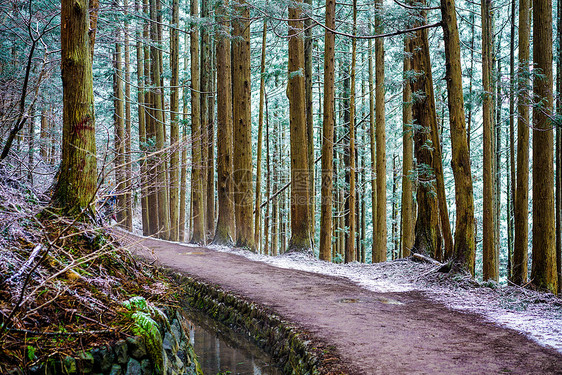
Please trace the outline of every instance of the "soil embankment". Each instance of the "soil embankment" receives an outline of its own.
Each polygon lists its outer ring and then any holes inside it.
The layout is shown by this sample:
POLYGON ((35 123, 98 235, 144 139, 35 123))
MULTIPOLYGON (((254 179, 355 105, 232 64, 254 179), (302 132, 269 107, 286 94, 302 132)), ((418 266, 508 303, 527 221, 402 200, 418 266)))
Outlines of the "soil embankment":
POLYGON ((517 332, 486 322, 478 315, 451 310, 440 304, 430 300, 420 292, 378 293, 364 289, 346 279, 288 269, 277 268, 260 262, 255 262, 233 254, 220 252, 201 247, 188 247, 166 242, 127 235, 122 239, 137 255, 157 260, 158 264, 180 272, 197 280, 212 284, 262 306, 305 332, 312 340, 334 348, 342 364, 354 374, 562 374, 562 354, 539 345, 517 332))

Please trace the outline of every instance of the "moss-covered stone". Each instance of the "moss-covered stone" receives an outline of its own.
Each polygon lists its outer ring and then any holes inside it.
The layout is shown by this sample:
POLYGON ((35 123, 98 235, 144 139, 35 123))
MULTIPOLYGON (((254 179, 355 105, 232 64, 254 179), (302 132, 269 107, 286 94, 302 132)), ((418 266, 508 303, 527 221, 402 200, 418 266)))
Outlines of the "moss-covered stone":
POLYGON ((77 369, 78 367, 78 372, 81 374, 91 374, 93 371, 94 363, 94 359, 92 353, 88 352, 81 352, 76 359, 77 369))
POLYGON ((128 354, 128 349, 127 344, 125 340, 120 340, 115 343, 113 350, 115 355, 115 359, 118 364, 125 365, 129 359, 128 354))
POLYGON ((309 348, 308 342, 299 335, 296 329, 284 322, 277 316, 265 310, 259 306, 234 295, 216 286, 198 281, 177 274, 179 284, 184 286, 187 303, 191 306, 203 311, 208 315, 238 331, 248 334, 252 337, 255 344, 270 354, 281 367, 285 373, 302 375, 309 374, 318 374, 318 361, 315 355, 309 348))
POLYGON ((77 374, 77 370, 76 359, 72 357, 68 356, 63 359, 62 364, 62 370, 63 374, 70 375, 77 374))
POLYGON ((147 351, 145 342, 145 338, 142 336, 133 336, 126 339, 129 355, 129 356, 139 360, 143 359, 147 355, 147 351))

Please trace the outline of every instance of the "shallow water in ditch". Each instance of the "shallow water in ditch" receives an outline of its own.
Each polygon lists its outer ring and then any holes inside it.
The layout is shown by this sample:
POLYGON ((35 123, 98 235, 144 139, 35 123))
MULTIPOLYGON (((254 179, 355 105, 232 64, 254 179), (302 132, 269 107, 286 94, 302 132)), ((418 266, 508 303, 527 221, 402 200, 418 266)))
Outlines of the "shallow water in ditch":
POLYGON ((281 370, 274 365, 270 356, 250 342, 248 338, 213 320, 200 312, 188 308, 184 310, 191 324, 190 339, 204 375, 238 375, 282 375, 281 370))

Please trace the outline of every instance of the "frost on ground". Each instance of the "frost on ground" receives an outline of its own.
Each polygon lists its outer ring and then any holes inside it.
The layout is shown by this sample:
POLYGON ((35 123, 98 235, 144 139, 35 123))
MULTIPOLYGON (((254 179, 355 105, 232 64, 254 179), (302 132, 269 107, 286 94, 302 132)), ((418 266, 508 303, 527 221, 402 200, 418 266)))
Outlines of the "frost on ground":
POLYGON ((562 353, 562 300, 550 294, 533 291, 513 286, 501 286, 495 283, 480 283, 462 275, 453 275, 437 272, 438 266, 404 259, 375 264, 362 264, 358 263, 342 264, 330 263, 311 258, 308 254, 292 253, 274 257, 256 254, 246 250, 229 248, 222 246, 210 246, 214 250, 234 253, 255 261, 263 262, 276 267, 293 269, 346 278, 369 290, 381 293, 396 292, 421 291, 432 300, 442 303, 450 308, 479 314, 486 320, 520 332, 542 345, 551 347, 562 353))

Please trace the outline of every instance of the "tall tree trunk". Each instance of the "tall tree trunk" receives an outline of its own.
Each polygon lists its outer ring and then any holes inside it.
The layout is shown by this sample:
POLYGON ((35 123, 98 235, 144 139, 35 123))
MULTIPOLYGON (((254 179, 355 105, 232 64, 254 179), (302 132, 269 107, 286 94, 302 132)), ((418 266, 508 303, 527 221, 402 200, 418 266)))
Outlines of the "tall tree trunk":
POLYGON ((441 0, 441 9, 444 35, 446 67, 446 77, 448 93, 448 103, 450 120, 452 152, 452 164, 455 183, 456 221, 453 258, 456 269, 464 269, 474 275, 475 259, 475 226, 472 178, 465 121, 464 102, 463 95, 459 37, 454 0, 441 0))
POLYGON ((335 110, 334 103, 335 98, 334 93, 334 87, 335 67, 334 63, 335 55, 335 34, 328 30, 335 30, 335 0, 326 0, 326 25, 328 29, 325 32, 324 69, 324 101, 323 124, 322 149, 322 156, 321 211, 320 236, 320 251, 319 256, 321 260, 332 261, 332 253, 331 249, 333 222, 332 218, 333 196, 333 177, 334 171, 333 167, 334 133, 334 114, 335 110))
MULTIPOLYGON (((501 60, 495 56, 500 56, 501 38, 501 32, 498 36, 497 49, 494 53, 494 61, 496 62, 497 72, 494 81, 495 90, 494 107, 496 118, 493 129, 495 129, 494 160, 494 174, 495 190, 494 194, 495 210, 494 218, 495 230, 495 256, 497 260, 497 271, 499 276, 500 251, 501 245, 501 231, 500 221, 502 205, 501 192, 502 188, 501 179, 501 158, 502 152, 501 145, 502 133, 501 129, 502 119, 502 100, 501 87, 500 83, 502 79, 501 64, 501 60)), ((492 26, 492 33, 494 29, 492 26)))
POLYGON ((470 157, 471 143, 472 120, 475 104, 474 106, 473 89, 474 63, 475 37, 475 16, 476 12, 471 9, 470 14, 471 35, 470 50, 470 59, 469 82, 469 90, 467 108, 468 106, 467 125, 467 143, 469 155, 470 157))
POLYGON ((496 256, 495 223, 495 213, 493 158, 493 133, 492 129, 493 123, 493 110, 492 106, 493 94, 491 84, 492 60, 491 50, 492 46, 492 33, 491 0, 481 0, 481 6, 482 28, 482 72, 483 94, 483 279, 497 281, 499 276, 499 262, 496 256))
POLYGON ((259 104, 258 127, 257 155, 256 176, 255 208, 254 211, 254 226, 255 234, 254 241, 257 252, 260 252, 261 218, 261 200, 262 194, 261 190, 262 172, 262 159, 263 137, 264 110, 265 90, 265 58, 267 34, 267 21, 265 18, 264 21, 262 35, 261 63, 260 66, 260 85, 259 104))
POLYGON ((529 23, 530 13, 530 0, 520 0, 519 5, 519 50, 518 85, 517 89, 518 95, 517 116, 518 120, 517 167, 517 176, 515 206, 515 236, 513 262, 512 266, 513 272, 513 282, 519 285, 526 284, 528 276, 528 199, 529 161, 529 89, 530 81, 529 63, 530 51, 529 47, 530 37, 530 27, 529 23))
MULTIPOLYGON (((121 43, 122 43, 120 30, 115 30, 115 42, 113 58, 113 91, 114 111, 113 115, 114 123, 114 160, 115 182, 114 189, 112 194, 116 196, 116 219, 119 226, 125 227, 126 217, 125 175, 125 169, 124 165, 125 159, 125 142, 123 85, 122 78, 122 54, 121 43)), ((118 1, 113 1, 113 7, 118 8, 118 1)))
POLYGON ((212 46, 211 36, 207 24, 210 13, 209 8, 209 2, 206 0, 201 0, 201 17, 203 22, 203 26, 200 32, 201 36, 200 41, 200 85, 201 93, 200 97, 201 105, 200 109, 201 119, 201 146, 202 168, 201 174, 203 207, 204 213, 204 229, 207 237, 211 232, 207 225, 210 221, 214 227, 214 213, 211 212, 211 218, 207 218, 208 210, 208 200, 214 201, 214 193, 209 195, 208 182, 208 175, 209 165, 213 163, 209 158, 209 129, 211 125, 209 122, 209 114, 213 109, 210 107, 212 94, 212 54, 211 50, 212 46))
POLYGON ((215 230, 215 225, 217 217, 215 208, 216 204, 215 177, 215 104, 216 82, 216 55, 214 51, 215 38, 211 36, 210 41, 210 75, 209 92, 207 95, 208 105, 209 109, 207 113, 207 172, 207 178, 206 220, 206 229, 209 237, 214 236, 215 230))
MULTIPOLYGON (((287 203, 287 194, 283 193, 280 197, 280 201, 279 233, 279 240, 280 244, 279 248, 280 254, 284 254, 287 250, 287 218, 288 214, 287 203)), ((281 153, 285 148, 286 143, 285 140, 285 128, 278 124, 279 134, 278 152, 279 158, 279 170, 280 186, 284 186, 286 182, 285 169, 282 162, 281 153)))
POLYGON ((125 188, 125 227, 129 231, 133 231, 133 194, 132 189, 133 185, 132 181, 133 173, 131 162, 131 125, 132 123, 131 110, 131 47, 129 44, 129 22, 128 18, 129 10, 129 5, 128 0, 123 0, 123 6, 125 14, 125 28, 124 35, 125 55, 125 140, 125 156, 124 160, 125 164, 124 168, 125 188))
MULTIPOLYGON (((375 118, 374 73, 372 40, 368 39, 368 68, 369 76, 368 80, 369 94, 369 126, 370 142, 371 164, 371 194, 372 204, 371 208, 372 214, 372 234, 378 233, 377 226, 378 221, 377 218, 378 211, 377 210, 377 190, 376 173, 377 169, 376 164, 376 141, 375 118)), ((376 241, 373 235, 371 253, 372 255, 371 262, 375 263, 377 258, 376 255, 376 241)))
POLYGON ((360 219, 361 233, 359 240, 360 246, 360 263, 366 263, 366 244, 367 232, 366 228, 367 198, 367 172, 368 172, 366 160, 366 153, 365 148, 368 143, 367 138, 368 132, 367 123, 365 120, 368 109, 367 100, 368 95, 367 92, 367 83, 364 70, 366 63, 367 54, 363 50, 362 55, 362 70, 361 79, 362 115, 361 113, 362 121, 362 132, 363 130, 362 141, 363 149, 361 152, 361 167, 360 171, 361 181, 360 197, 359 198, 361 206, 361 215, 360 219))
MULTIPOLYGON (((356 58, 357 42, 355 38, 352 41, 352 54, 351 58, 350 85, 349 114, 350 112, 349 125, 349 184, 348 209, 347 213, 348 217, 348 238, 346 243, 345 258, 346 263, 351 262, 356 260, 356 248, 355 244, 356 230, 356 171, 355 128, 356 97, 355 93, 356 69, 356 58)), ((357 23, 357 0, 353 0, 353 35, 356 35, 357 23)))
POLYGON ((269 120, 268 103, 267 96, 265 94, 265 101, 266 131, 266 167, 267 171, 266 186, 266 211, 264 223, 264 254, 271 255, 270 250, 269 231, 270 233, 270 223, 271 219, 270 214, 270 205, 271 183, 270 143, 269 120))
MULTIPOLYGON (((189 89, 185 83, 183 83, 182 113, 183 123, 182 127, 183 129, 182 139, 181 165, 180 188, 179 209, 179 241, 182 242, 185 240, 187 209, 187 174, 188 176, 187 159, 188 149, 187 145, 188 133, 187 124, 189 116, 188 109, 188 91, 189 89)), ((188 54, 184 54, 183 66, 183 70, 188 70, 188 54)), ((188 46, 188 34, 184 33, 184 46, 188 46)))
POLYGON ((125 140, 124 149, 125 153, 124 158, 124 176, 125 182, 124 186, 125 192, 125 221, 124 225, 127 230, 132 231, 133 227, 132 186, 131 142, 131 126, 132 122, 131 107, 131 80, 130 57, 129 31, 128 10, 128 0, 124 0, 124 4, 123 4, 125 16, 124 31, 124 63, 125 91, 124 95, 125 103, 125 140))
MULTIPOLYGON (((158 22, 151 22, 151 38, 156 44, 152 45, 150 50, 152 73, 152 105, 154 112, 154 122, 156 141, 156 148, 159 153, 156 171, 156 188, 158 203, 158 228, 157 233, 159 238, 168 239, 169 235, 170 222, 169 217, 169 206, 167 188, 166 158, 164 153, 165 141, 164 109, 162 100, 163 92, 163 88, 161 74, 161 58, 160 47, 162 39, 158 29, 158 22)), ((158 0, 151 0, 151 20, 158 20, 158 0)))
MULTIPOLYGON (((156 123, 154 103, 155 99, 154 90, 154 83, 151 71, 152 61, 151 49, 148 42, 144 44, 144 73, 147 90, 145 96, 145 120, 147 129, 146 132, 147 139, 146 150, 149 154, 156 151, 155 145, 156 135, 156 123), (151 148, 147 148, 148 144, 150 144, 151 148)), ((158 211, 157 180, 157 173, 156 169, 158 164, 156 155, 147 160, 147 186, 149 193, 147 201, 148 205, 149 228, 148 235, 156 235, 158 232, 158 211)), ((151 9, 151 5, 149 0, 144 0, 144 8, 148 17, 145 23, 143 32, 145 41, 152 41, 156 36, 152 34, 150 25, 152 16, 151 9)))
POLYGON ((393 260, 397 259, 400 255, 399 240, 399 235, 398 218, 397 220, 398 210, 397 188, 398 182, 398 170, 396 164, 397 155, 395 152, 392 156, 393 179, 392 180, 392 224, 391 237, 393 245, 392 252, 392 258, 393 260))
MULTIPOLYGON (((314 121, 312 73, 313 69, 313 54, 312 21, 310 17, 304 18, 304 32, 305 36, 304 43, 304 54, 305 94, 306 120, 307 138, 308 142, 307 146, 308 158, 309 184, 310 214, 310 226, 311 240, 314 240, 315 224, 315 189, 314 178, 315 172, 314 149, 314 121)), ((312 0, 304 0, 310 12, 312 9, 312 0)))
POLYGON ((289 100, 290 126, 291 181, 291 238, 288 251, 300 251, 312 248, 310 228, 310 207, 308 161, 308 139, 306 123, 305 80, 303 75, 299 71, 304 71, 304 47, 302 35, 303 28, 301 0, 297 0, 289 8, 289 27, 288 74, 287 95, 289 100))
MULTIPOLYGON (((279 149, 279 121, 276 112, 274 112, 274 117, 275 119, 273 133, 273 172, 273 182, 272 191, 276 192, 278 190, 279 178, 279 170, 280 166, 279 159, 280 154, 279 149)), ((275 197, 272 202, 272 221, 271 228, 272 226, 271 245, 271 253, 273 256, 277 256, 279 252, 279 245, 278 247, 280 229, 278 225, 280 216, 279 209, 279 198, 275 197)))
POLYGON ((232 21, 233 40, 232 45, 232 74, 234 148, 234 185, 236 225, 236 240, 237 246, 250 248, 254 250, 255 246, 254 242, 252 192, 252 156, 251 133, 251 75, 250 22, 249 4, 244 0, 234 3, 235 17, 232 21))
MULTIPOLYGON (((442 150, 439 129, 437 119, 437 114, 434 121, 430 121, 431 131, 431 141, 433 145, 433 167, 436 180, 437 198, 437 202, 439 215, 439 219, 443 240, 445 253, 442 252, 440 242, 434 255, 436 260, 451 259, 454 247, 452 233, 449 218, 445 188, 444 173, 442 163, 442 150)), ((429 52, 426 52, 429 64, 427 68, 427 72, 431 69, 431 65, 429 56, 429 52)), ((433 97, 433 82, 431 78, 428 83, 431 84, 432 92, 433 97)), ((427 42, 424 51, 429 51, 429 46, 427 42)), ((427 41, 427 31, 423 37, 427 41)), ((435 98, 431 101, 435 104, 435 98)))
MULTIPOLYGON (((556 252, 557 262, 558 284, 558 294, 562 293, 562 133, 562 127, 557 126, 556 143, 556 226, 556 252)), ((556 43, 558 60, 556 66, 557 72, 556 74, 557 112, 558 117, 562 115, 562 1, 558 0, 557 7, 557 38, 556 43)))
POLYGON ((180 199, 179 195, 180 183, 179 172, 180 166, 179 125, 179 97, 180 93, 179 82, 179 37, 177 28, 179 25, 179 0, 172 0, 172 24, 173 26, 170 30, 170 67, 171 73, 170 86, 170 114, 171 118, 170 135, 170 143, 172 147, 170 159, 170 199, 170 240, 174 241, 178 241, 180 236, 179 219, 179 203, 180 199))
POLYGON ((417 192, 418 213, 415 228, 414 248, 416 252, 432 257, 440 251, 439 214, 436 197, 436 185, 434 165, 435 152, 436 146, 430 147, 434 138, 438 138, 440 134, 434 135, 437 125, 437 116, 435 106, 434 91, 427 33, 427 28, 416 32, 415 38, 411 39, 412 63, 412 69, 415 73, 416 77, 412 84, 411 92, 418 93, 412 104, 412 117, 416 125, 414 133, 414 146, 418 169, 418 178, 419 184, 417 192))
POLYGON ((217 139, 221 141, 217 143, 217 184, 218 206, 218 219, 215 232, 214 243, 228 245, 234 244, 235 236, 235 223, 233 187, 233 147, 232 98, 232 91, 230 45, 228 21, 226 17, 228 4, 228 0, 222 0, 217 9, 217 21, 220 27, 216 43, 217 71, 217 139))
POLYGON ((532 244, 533 254, 531 275, 534 285, 542 289, 546 289, 555 294, 558 292, 558 282, 555 241, 554 186, 553 153, 554 149, 553 138, 553 124, 551 117, 553 110, 553 71, 552 64, 553 60, 552 39, 552 0, 534 0, 533 5, 533 62, 540 75, 535 75, 533 81, 533 93, 539 104, 533 109, 533 169, 532 173, 533 181, 533 233, 532 244))
POLYGON ((63 213, 74 215, 79 214, 84 209, 88 209, 95 195, 97 179, 97 166, 95 140, 95 122, 92 69, 92 58, 90 48, 92 44, 88 34, 89 27, 88 4, 87 0, 61 0, 61 71, 63 86, 63 126, 62 159, 59 176, 55 186, 52 202, 53 206, 60 208, 63 213))
MULTIPOLYGON (((142 34, 140 20, 137 22, 136 39, 137 80, 138 123, 139 139, 139 148, 141 152, 141 158, 146 155, 145 151, 147 138, 146 127, 146 105, 145 98, 146 94, 145 89, 144 62, 145 56, 141 38, 142 34)), ((140 191, 141 215, 143 234, 148 236, 149 232, 149 226, 147 190, 147 161, 143 159, 140 162, 140 191)), ((137 12, 141 12, 141 7, 140 0, 135 0, 135 7, 137 12)))
POLYGON ((351 69, 349 56, 349 43, 346 39, 343 49, 345 54, 341 59, 340 66, 340 75, 343 80, 341 95, 341 122, 340 129, 342 136, 341 138, 344 144, 339 160, 340 164, 340 169, 343 175, 344 184, 341 189, 341 208, 339 215, 341 218, 339 227, 342 246, 340 250, 344 263, 346 258, 347 243, 349 240, 349 233, 350 218, 349 214, 350 210, 349 206, 350 186, 350 141, 349 137, 350 111, 351 83, 350 71, 351 69))
POLYGON ((414 244, 415 236, 414 228, 415 226, 415 217, 413 195, 413 177, 414 173, 413 154, 413 136, 414 132, 412 114, 412 96, 410 80, 411 60, 410 38, 406 37, 404 41, 403 77, 404 81, 403 86, 403 147, 402 194, 401 217, 401 257, 408 257, 414 244))
MULTIPOLYGON (((191 243, 205 244, 205 221, 203 181, 203 171, 202 146, 203 137, 202 132, 201 118, 200 83, 200 70, 199 63, 200 59, 199 46, 199 27, 197 23, 191 24, 190 43, 191 69, 191 112, 192 134, 192 168, 191 191, 192 213, 191 217, 193 222, 191 243)), ((191 18, 196 19, 199 15, 198 4, 198 0, 191 0, 190 7, 191 18)))
MULTIPOLYGON (((377 215, 377 230, 374 235, 375 247, 373 255, 373 262, 382 262, 386 260, 387 254, 387 231, 386 208, 386 145, 385 122, 385 92, 384 79, 385 75, 384 56, 384 41, 382 37, 375 40, 375 61, 376 69, 375 73, 376 89, 376 175, 377 205, 376 209, 377 215)), ((382 20, 383 3, 382 0, 375 0, 375 33, 379 34, 383 33, 382 20)))
POLYGON ((512 265, 514 241, 514 218, 515 186, 515 98, 515 20, 516 0, 511 0, 511 15, 510 20, 511 24, 510 31, 510 71, 509 106, 509 166, 508 185, 509 189, 507 202, 508 202, 507 222, 508 232, 508 257, 507 276, 509 280, 512 280, 512 265))

